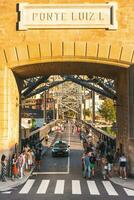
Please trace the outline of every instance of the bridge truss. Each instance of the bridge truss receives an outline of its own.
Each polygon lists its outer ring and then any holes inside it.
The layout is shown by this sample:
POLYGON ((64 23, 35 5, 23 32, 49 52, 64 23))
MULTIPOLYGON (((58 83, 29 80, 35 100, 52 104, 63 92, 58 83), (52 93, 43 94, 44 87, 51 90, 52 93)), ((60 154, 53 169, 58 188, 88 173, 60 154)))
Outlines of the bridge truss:
POLYGON ((101 78, 103 77, 92 76, 74 75, 65 75, 63 76, 58 76, 60 77, 59 80, 56 80, 50 79, 50 76, 38 77, 31 78, 24 80, 24 86, 21 95, 22 99, 26 99, 35 95, 41 93, 50 89, 54 87, 64 83, 70 81, 79 85, 80 85, 85 88, 96 92, 97 93, 109 98, 116 100, 117 96, 115 86, 115 81, 111 79, 101 78))

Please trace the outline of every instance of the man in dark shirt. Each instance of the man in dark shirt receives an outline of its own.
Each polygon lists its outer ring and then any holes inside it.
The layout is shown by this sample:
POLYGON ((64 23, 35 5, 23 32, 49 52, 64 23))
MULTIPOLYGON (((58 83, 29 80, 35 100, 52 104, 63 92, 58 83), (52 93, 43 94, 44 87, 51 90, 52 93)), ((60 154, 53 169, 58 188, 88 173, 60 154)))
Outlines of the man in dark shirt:
POLYGON ((112 154, 110 153, 112 152, 108 152, 107 156, 106 157, 108 164, 108 173, 109 177, 112 177, 112 171, 114 158, 112 154))

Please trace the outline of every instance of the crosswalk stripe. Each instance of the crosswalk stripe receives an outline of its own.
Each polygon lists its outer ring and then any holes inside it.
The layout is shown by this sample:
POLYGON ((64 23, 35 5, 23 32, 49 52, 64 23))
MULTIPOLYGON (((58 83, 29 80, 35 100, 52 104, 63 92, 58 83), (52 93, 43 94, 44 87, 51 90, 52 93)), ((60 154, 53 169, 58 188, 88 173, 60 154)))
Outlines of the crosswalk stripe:
POLYGON ((81 194, 81 190, 80 181, 78 180, 72 180, 72 194, 81 194))
POLYGON ((50 180, 42 180, 42 181, 37 191, 37 194, 45 194, 47 190, 50 180))
POLYGON ((2 194, 11 194, 12 191, 4 191, 6 192, 2 192, 2 194))
POLYGON ((118 196, 118 194, 110 182, 111 181, 102 181, 103 184, 108 194, 114 196, 118 196))
POLYGON ((130 196, 134 196, 134 190, 132 190, 127 188, 123 188, 127 195, 130 196))
POLYGON ((58 194, 63 194, 64 192, 64 188, 65 180, 57 180, 56 187, 55 188, 55 192, 53 193, 58 194))
POLYGON ((95 181, 87 181, 88 188, 90 192, 91 195, 100 195, 100 193, 96 185, 95 181))
POLYGON ((34 179, 29 179, 23 187, 19 193, 22 194, 27 194, 29 192, 35 181, 34 179))

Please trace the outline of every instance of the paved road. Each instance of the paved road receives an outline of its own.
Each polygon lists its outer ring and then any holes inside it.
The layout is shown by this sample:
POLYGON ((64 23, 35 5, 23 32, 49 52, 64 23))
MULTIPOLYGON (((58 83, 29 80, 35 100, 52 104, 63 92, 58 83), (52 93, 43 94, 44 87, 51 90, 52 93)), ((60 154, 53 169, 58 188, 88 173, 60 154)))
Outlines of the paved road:
POLYGON ((69 123, 66 128, 65 132, 59 135, 60 138, 68 140, 70 144, 71 148, 70 155, 68 158, 58 157, 53 158, 51 155, 51 150, 47 152, 49 153, 45 156, 43 160, 41 169, 40 174, 35 175, 31 176, 25 184, 13 190, 6 193, 0 193, 0 199, 9 199, 16 200, 20 200, 24 199, 33 200, 37 199, 42 200, 42 199, 51 200, 55 199, 56 200, 62 200, 60 199, 69 200, 74 200, 78 199, 85 200, 89 199, 100 200, 104 200, 108 199, 110 200, 114 199, 123 200, 134 200, 134 191, 116 185, 107 180, 108 181, 103 181, 101 175, 99 171, 96 172, 96 176, 94 179, 90 180, 83 179, 81 175, 81 162, 80 158, 82 154, 82 146, 79 139, 77 133, 72 133, 71 123, 69 123))

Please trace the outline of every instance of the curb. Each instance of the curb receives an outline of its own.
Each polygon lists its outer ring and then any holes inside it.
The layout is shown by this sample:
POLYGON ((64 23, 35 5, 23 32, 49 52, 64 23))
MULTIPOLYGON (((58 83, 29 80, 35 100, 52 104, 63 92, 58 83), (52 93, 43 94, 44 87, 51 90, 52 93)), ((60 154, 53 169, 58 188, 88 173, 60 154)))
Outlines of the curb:
POLYGON ((131 184, 130 181, 132 181, 128 179, 126 180, 122 180, 122 178, 120 183, 119 179, 120 180, 118 177, 116 181, 116 178, 109 178, 109 180, 115 184, 122 186, 122 187, 134 190, 134 181, 133 179, 131 184))
MULTIPOLYGON (((23 184, 26 182, 31 175, 34 169, 34 167, 29 173, 29 175, 25 177, 21 180, 20 181, 12 182, 12 184, 8 186, 7 185, 2 188, 0 188, 0 192, 8 191, 23 184)), ((1 183, 2 183, 2 182, 1 181, 1 183)))

